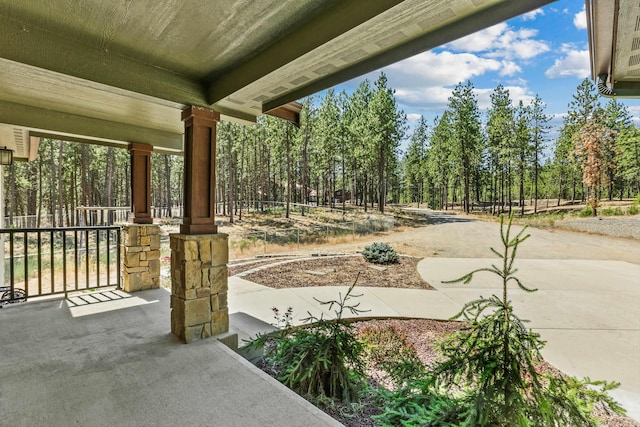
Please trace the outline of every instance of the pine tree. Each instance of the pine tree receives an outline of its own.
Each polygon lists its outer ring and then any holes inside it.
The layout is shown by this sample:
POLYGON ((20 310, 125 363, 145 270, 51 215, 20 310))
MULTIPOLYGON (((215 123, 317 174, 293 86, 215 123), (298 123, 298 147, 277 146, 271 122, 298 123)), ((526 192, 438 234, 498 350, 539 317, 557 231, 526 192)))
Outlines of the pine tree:
POLYGON ((386 75, 382 72, 375 83, 375 89, 372 95, 369 111, 370 115, 370 129, 369 136, 372 142, 376 160, 378 208, 380 212, 384 214, 387 192, 387 179, 394 164, 400 142, 405 133, 406 117, 404 113, 398 109, 394 94, 394 90, 388 87, 386 75))
POLYGON ((463 208, 464 212, 469 213, 471 209, 470 199, 471 176, 474 169, 480 162, 482 143, 482 137, 480 128, 479 111, 476 97, 473 91, 473 84, 468 80, 464 86, 461 82, 457 85, 449 99, 449 104, 448 109, 451 113, 451 119, 453 127, 453 138, 455 142, 452 151, 453 155, 459 160, 460 172, 463 182, 463 208))
MULTIPOLYGON (((508 91, 502 85, 498 85, 491 95, 491 107, 489 111, 489 117, 487 125, 488 143, 490 155, 490 169, 493 173, 492 187, 493 191, 492 201, 498 201, 498 188, 499 190, 500 212, 504 211, 505 207, 505 192, 510 193, 511 170, 513 159, 513 151, 512 146, 514 139, 514 111, 508 91), (508 181, 507 188, 504 187, 508 181)), ((496 214, 495 203, 492 207, 492 212, 496 214)), ((509 197, 509 212, 511 209, 511 197, 509 197)))
POLYGON ((591 118, 590 117, 575 136, 574 142, 575 146, 574 155, 579 160, 582 165, 583 175, 583 182, 588 186, 591 191, 589 202, 591 206, 594 218, 597 215, 597 210, 599 203, 602 182, 606 182, 606 172, 611 166, 607 163, 610 159, 607 153, 614 150, 615 136, 615 132, 610 129, 602 123, 602 110, 596 110, 591 118))
POLYGON ((548 123, 551 118, 544 113, 545 104, 537 94, 531 105, 531 134, 532 152, 534 195, 534 213, 537 213, 539 193, 538 186, 540 173, 541 157, 545 149, 546 135, 549 131, 549 127, 548 123))
POLYGON ((428 126, 423 116, 421 116, 411 137, 404 159, 404 185, 407 193, 407 197, 410 202, 418 202, 418 207, 423 198, 423 189, 426 172, 425 161, 428 136, 428 126))

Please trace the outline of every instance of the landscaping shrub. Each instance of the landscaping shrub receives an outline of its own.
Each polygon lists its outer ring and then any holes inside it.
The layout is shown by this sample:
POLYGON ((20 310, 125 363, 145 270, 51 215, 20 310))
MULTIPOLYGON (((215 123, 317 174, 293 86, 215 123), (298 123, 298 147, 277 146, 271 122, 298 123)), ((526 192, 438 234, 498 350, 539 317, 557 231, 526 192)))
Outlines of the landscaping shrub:
MULTIPOLYGON (((346 309, 355 315, 364 311, 358 308, 359 304, 350 304, 350 300, 359 296, 352 294, 355 285, 355 281, 344 296, 332 301, 317 301, 324 305, 328 305, 330 311, 336 305, 336 318, 332 320, 319 319, 311 315, 305 321, 312 324, 293 330, 284 330, 272 335, 262 335, 247 345, 249 349, 264 348, 266 362, 272 366, 278 374, 278 379, 291 389, 315 402, 322 402, 326 398, 339 400, 346 403, 358 401, 359 392, 364 383, 363 344, 356 338, 353 326, 342 318, 346 309)), ((284 320, 274 311, 278 323, 284 320)), ((283 321, 290 324, 290 316, 283 321)))
POLYGON ((367 361, 377 368, 387 373, 396 386, 400 386, 415 378, 422 376, 425 370, 424 364, 418 357, 414 346, 408 342, 407 334, 394 327, 380 327, 374 324, 365 327, 360 333, 361 338, 365 344, 367 361))
POLYGON ((639 212, 639 208, 638 206, 634 204, 635 205, 628 206, 626 210, 626 214, 629 215, 637 215, 639 212))
POLYGON ((621 208, 622 207, 609 207, 602 209, 600 212, 602 216, 617 216, 624 215, 624 213, 621 208))
POLYGON ((506 228, 501 217, 502 253, 490 248, 502 261, 501 269, 496 265, 475 270, 460 278, 449 283, 470 282, 474 274, 483 271, 490 272, 502 278, 503 298, 494 295, 488 298, 482 297, 466 304, 454 318, 464 317, 472 323, 439 344, 444 359, 421 379, 386 395, 386 412, 378 418, 383 425, 412 425, 433 426, 450 425, 483 426, 596 426, 600 423, 591 413, 596 404, 620 414, 624 410, 606 393, 619 384, 592 381, 587 378, 581 381, 573 377, 550 373, 541 373, 537 367, 542 358, 540 352, 544 345, 538 334, 526 328, 523 320, 516 316, 507 295, 507 285, 512 281, 522 290, 529 292, 535 291, 524 286, 515 275, 514 263, 518 246, 530 236, 524 234, 526 227, 511 239, 512 215, 506 228))
POLYGON ((387 243, 375 242, 368 246, 366 246, 362 252, 363 257, 369 262, 377 264, 394 264, 399 262, 399 256, 395 250, 387 243))
POLYGON ((593 216, 593 210, 591 206, 589 205, 587 205, 584 209, 580 211, 578 215, 581 217, 588 217, 593 216))

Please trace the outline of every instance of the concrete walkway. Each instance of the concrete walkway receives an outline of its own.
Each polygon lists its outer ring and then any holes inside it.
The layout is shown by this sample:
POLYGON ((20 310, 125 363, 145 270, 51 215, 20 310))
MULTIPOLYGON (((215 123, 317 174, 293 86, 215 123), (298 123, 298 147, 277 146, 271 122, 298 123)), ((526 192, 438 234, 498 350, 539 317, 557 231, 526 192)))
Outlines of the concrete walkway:
MULTIPOLYGON (((640 420, 640 265, 620 261, 546 260, 521 259, 517 261, 518 276, 526 286, 540 289, 533 294, 511 288, 510 298, 519 316, 530 320, 531 327, 547 341, 543 354, 546 360, 564 372, 575 376, 621 382, 621 387, 612 393, 634 419, 640 420)), ((427 258, 418 264, 419 272, 437 291, 385 288, 358 288, 360 308, 371 311, 362 313, 360 317, 406 317, 447 319, 459 312, 464 303, 480 296, 501 295, 500 280, 487 273, 479 273, 470 285, 440 283, 458 277, 476 268, 492 265, 497 259, 427 258)), ((229 312, 244 313, 268 323, 274 323, 272 306, 282 310, 292 306, 296 325, 309 315, 332 317, 331 313, 314 299, 331 300, 346 292, 348 287, 320 287, 273 289, 231 276, 229 283, 229 312)))
MULTIPOLYGON (((320 427, 342 425, 245 360, 216 339, 203 340, 187 345, 181 343, 170 333, 169 292, 163 288, 122 295, 110 302, 99 302, 72 307, 67 301, 61 299, 17 304, 0 308, 0 425, 13 427, 120 426, 282 426, 299 425, 320 427)), ((84 295, 87 301, 93 293, 84 295)))

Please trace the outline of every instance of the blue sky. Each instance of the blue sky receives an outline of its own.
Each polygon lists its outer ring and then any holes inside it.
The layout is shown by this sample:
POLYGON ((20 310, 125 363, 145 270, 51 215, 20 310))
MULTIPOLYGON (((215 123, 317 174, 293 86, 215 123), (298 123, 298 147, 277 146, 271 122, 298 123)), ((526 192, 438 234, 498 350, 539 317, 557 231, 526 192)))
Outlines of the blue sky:
MULTIPOLYGON (((477 98, 485 120, 491 92, 499 83, 507 88, 515 106, 521 99, 526 105, 538 94, 547 105, 546 113, 554 118, 550 123, 554 128, 549 135, 549 139, 554 139, 578 85, 586 77, 590 77, 590 70, 584 1, 574 0, 561 0, 542 8, 382 69, 388 77, 389 83, 396 91, 396 99, 408 117, 410 126, 415 124, 420 115, 424 115, 429 124, 445 110, 452 90, 458 82, 470 80, 475 85, 477 98)), ((365 77, 372 82, 380 75, 377 71, 335 87, 339 91, 344 89, 350 94, 365 77)), ((633 118, 636 125, 640 127, 640 100, 623 100, 633 118)), ((609 100, 601 97, 601 101, 604 105, 609 100)))

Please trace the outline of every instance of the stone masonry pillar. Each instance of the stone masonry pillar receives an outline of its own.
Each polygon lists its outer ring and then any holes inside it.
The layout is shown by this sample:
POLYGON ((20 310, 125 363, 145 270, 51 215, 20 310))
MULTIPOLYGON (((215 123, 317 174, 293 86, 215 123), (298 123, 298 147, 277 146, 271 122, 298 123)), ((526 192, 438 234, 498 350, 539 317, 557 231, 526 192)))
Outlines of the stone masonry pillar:
POLYGON ((226 234, 218 234, 214 219, 215 207, 215 176, 216 124, 219 120, 219 112, 196 106, 183 110, 182 119, 185 124, 184 169, 184 213, 180 233, 170 235, 172 292, 171 299, 171 332, 186 343, 227 332, 229 327, 227 300, 227 283, 228 241, 226 234))
POLYGON ((158 288, 160 284, 160 227, 155 225, 129 224, 122 227, 123 237, 122 241, 123 289, 126 292, 134 292, 149 289, 158 288))
POLYGON ((229 325, 227 302, 227 275, 228 247, 227 234, 193 235, 174 234, 170 236, 171 253, 171 280, 172 284, 171 307, 171 332, 187 343, 215 335, 228 331, 229 325))

